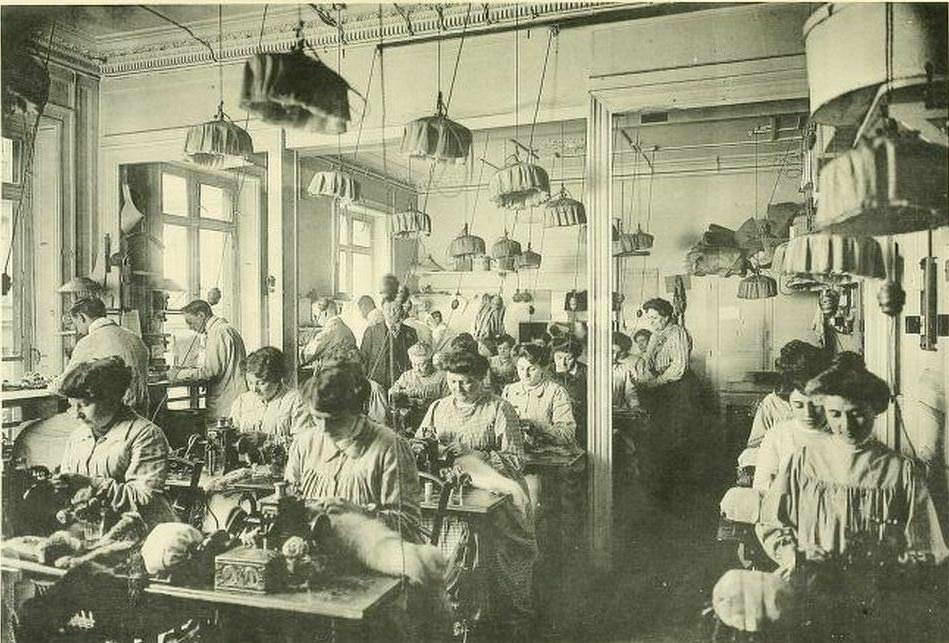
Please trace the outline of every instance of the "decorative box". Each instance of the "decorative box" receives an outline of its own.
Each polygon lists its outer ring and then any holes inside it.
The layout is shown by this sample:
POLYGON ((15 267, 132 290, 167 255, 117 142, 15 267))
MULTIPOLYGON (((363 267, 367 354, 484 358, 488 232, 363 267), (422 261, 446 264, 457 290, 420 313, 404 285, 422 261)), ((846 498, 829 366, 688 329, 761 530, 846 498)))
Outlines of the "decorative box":
POLYGON ((253 593, 265 593, 277 591, 285 586, 286 566, 283 556, 278 551, 245 547, 237 547, 215 557, 215 568, 214 581, 215 589, 253 593))

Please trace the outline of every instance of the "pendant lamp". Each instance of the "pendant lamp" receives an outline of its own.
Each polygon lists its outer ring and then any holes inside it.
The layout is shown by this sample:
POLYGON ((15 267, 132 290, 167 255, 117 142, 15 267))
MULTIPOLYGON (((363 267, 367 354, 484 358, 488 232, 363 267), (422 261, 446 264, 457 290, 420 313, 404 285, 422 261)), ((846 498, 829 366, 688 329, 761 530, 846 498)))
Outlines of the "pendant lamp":
MULTIPOLYGON (((650 253, 648 249, 643 249, 637 246, 637 243, 646 243, 644 239, 637 240, 636 235, 624 232, 622 228, 622 222, 617 218, 612 227, 612 257, 640 256, 648 256, 650 253)), ((644 233, 643 233, 647 238, 652 236, 644 233)))
POLYGON ((847 276, 883 279, 887 276, 882 249, 879 243, 871 237, 863 237, 817 233, 800 236, 790 240, 784 252, 783 272, 792 274, 799 273, 835 277, 847 276))
POLYGON ((637 225, 637 232, 629 235, 632 239, 633 244, 635 251, 648 251, 653 247, 654 236, 643 231, 641 225, 637 225))
POLYGON ((746 277, 739 282, 737 298, 742 299, 763 299, 775 297, 778 291, 776 280, 771 277, 759 273, 746 277))
POLYGON ((222 9, 223 5, 219 5, 219 47, 218 56, 219 78, 218 82, 219 98, 217 113, 212 120, 191 127, 188 131, 185 143, 185 154, 193 162, 203 167, 220 168, 241 163, 254 151, 251 137, 247 132, 227 117, 224 111, 222 45, 223 40, 222 17, 222 9))
POLYGON ((862 142, 853 149, 833 159, 820 172, 821 189, 816 218, 817 230, 835 233, 880 236, 932 229, 949 225, 949 151, 943 146, 925 142, 916 132, 909 134, 884 134, 869 142, 862 142))
POLYGON ((289 53, 263 53, 252 56, 245 64, 240 106, 262 118, 266 123, 330 134, 344 133, 351 119, 348 99, 349 83, 315 57, 308 56, 305 52, 306 43, 302 35, 304 25, 302 20, 296 29, 297 42, 289 53))
POLYGON ((400 239, 415 239, 430 236, 431 232, 431 220, 428 214, 413 208, 412 210, 396 213, 393 219, 393 237, 400 239))
POLYGON ((492 199, 497 206, 504 209, 522 209, 540 205, 549 198, 550 192, 549 178, 547 173, 541 166, 526 162, 521 162, 515 154, 508 159, 508 163, 493 176, 491 182, 491 188, 494 194, 492 199))
POLYGON ((504 235, 496 241, 492 247, 491 257, 495 260, 497 268, 500 272, 514 271, 517 266, 517 261, 522 253, 521 244, 515 240, 509 238, 506 230, 504 235))
POLYGON ((447 117, 447 108, 443 101, 442 91, 438 91, 435 114, 431 116, 419 118, 407 124, 404 128, 401 149, 402 153, 414 158, 419 158, 439 162, 460 164, 466 162, 472 142, 472 134, 470 130, 447 117))
POLYGON ((473 259, 478 256, 483 256, 486 252, 486 246, 483 238, 469 234, 469 225, 465 224, 460 235, 453 240, 449 246, 449 254, 455 261, 455 270, 464 271, 472 271, 473 259))
POLYGON ((517 258, 516 267, 519 270, 535 270, 540 268, 542 257, 539 253, 533 251, 529 242, 526 250, 517 258))
POLYGON ((546 228, 567 227, 587 224, 587 219, 584 205, 579 201, 573 199, 562 184, 559 194, 545 204, 544 224, 546 228))
POLYGON ((339 168, 335 169, 317 172, 311 180, 307 188, 307 193, 312 196, 324 196, 334 198, 344 202, 354 202, 359 200, 361 192, 360 183, 349 173, 339 168))

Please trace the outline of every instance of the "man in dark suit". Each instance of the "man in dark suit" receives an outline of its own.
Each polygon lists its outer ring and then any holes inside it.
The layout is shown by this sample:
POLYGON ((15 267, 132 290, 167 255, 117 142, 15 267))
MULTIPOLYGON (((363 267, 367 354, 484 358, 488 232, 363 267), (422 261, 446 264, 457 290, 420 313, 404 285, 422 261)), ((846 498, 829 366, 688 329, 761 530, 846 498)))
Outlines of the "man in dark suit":
POLYGON ((412 368, 408 355, 408 349, 419 341, 416 331, 403 323, 405 312, 402 300, 398 299, 383 303, 382 310, 386 323, 370 325, 365 331, 360 348, 367 378, 377 382, 388 390, 400 375, 412 368))

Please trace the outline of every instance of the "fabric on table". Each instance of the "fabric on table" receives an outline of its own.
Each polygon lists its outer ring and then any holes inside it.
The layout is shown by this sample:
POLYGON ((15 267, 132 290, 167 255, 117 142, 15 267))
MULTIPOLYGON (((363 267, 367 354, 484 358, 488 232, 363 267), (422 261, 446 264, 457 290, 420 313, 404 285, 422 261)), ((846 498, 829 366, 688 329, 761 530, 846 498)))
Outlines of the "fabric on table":
POLYGON ((802 446, 814 440, 833 438, 824 425, 816 429, 810 429, 801 425, 796 419, 792 418, 778 423, 769 431, 765 435, 758 450, 755 462, 755 472, 752 487, 763 496, 767 493, 774 479, 778 474, 782 462, 789 457, 802 446))
POLYGON ((108 487, 108 495, 113 512, 138 511, 149 526, 164 522, 174 522, 178 519, 163 495, 167 472, 169 446, 162 430, 130 409, 122 408, 105 434, 97 439, 86 425, 79 426, 68 441, 61 466, 62 473, 76 473, 88 476, 108 487))
POLYGON ((309 429, 297 435, 290 449, 284 475, 286 480, 298 490, 304 499, 340 497, 362 507, 373 507, 388 526, 413 542, 418 542, 420 537, 420 513, 418 502, 420 487, 414 455, 408 443, 386 427, 360 415, 356 431, 352 438, 336 443, 320 428, 309 429))
POLYGON ((789 403, 773 392, 767 395, 760 401, 756 410, 751 429, 747 442, 747 448, 758 448, 767 433, 776 423, 793 418, 789 403))
POLYGON ((222 318, 213 316, 207 320, 205 331, 207 341, 204 364, 196 368, 183 368, 177 373, 176 380, 208 380, 207 413, 209 417, 220 417, 228 414, 234 401, 247 390, 245 380, 241 369, 246 357, 246 351, 240 333, 222 318))
POLYGON ((262 400, 256 393, 249 391, 242 394, 234 402, 231 408, 230 417, 240 432, 258 432, 276 436, 289 437, 312 426, 313 420, 298 391, 282 385, 280 389, 274 397, 267 401, 262 400))
POLYGON ((58 390, 64 376, 78 364, 85 361, 113 356, 119 356, 131 370, 131 382, 123 398, 124 403, 128 406, 145 412, 148 402, 147 375, 149 354, 146 346, 138 336, 117 324, 114 320, 105 317, 93 320, 89 326, 88 333, 77 341, 69 361, 62 374, 50 384, 50 390, 58 390))
POLYGON ((793 557, 796 550, 811 551, 819 550, 832 555, 844 553, 853 539, 859 535, 873 537, 885 522, 893 521, 901 527, 909 550, 932 553, 938 563, 945 560, 949 554, 935 509, 922 473, 913 461, 872 440, 855 447, 834 439, 814 441, 802 446, 785 461, 762 504, 761 518, 756 530, 767 555, 780 564, 793 557))

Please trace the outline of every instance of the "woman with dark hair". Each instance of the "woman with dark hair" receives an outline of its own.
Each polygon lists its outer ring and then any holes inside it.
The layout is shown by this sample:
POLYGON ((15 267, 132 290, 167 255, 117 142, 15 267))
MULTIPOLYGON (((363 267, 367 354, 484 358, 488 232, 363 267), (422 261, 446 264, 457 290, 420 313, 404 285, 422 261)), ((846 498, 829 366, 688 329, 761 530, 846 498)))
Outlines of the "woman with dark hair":
POLYGON ((630 359, 630 353, 633 343, 629 336, 615 330, 611 337, 612 347, 612 404, 615 409, 632 410, 640 408, 640 402, 636 386, 635 365, 630 359))
POLYGON ((137 511, 149 526, 168 521, 177 521, 177 517, 164 497, 164 486, 167 474, 169 446, 161 429, 129 408, 122 401, 131 379, 131 371, 120 357, 113 356, 79 363, 67 372, 60 385, 60 394, 68 399, 73 413, 80 425, 68 440, 59 473, 53 480, 54 485, 74 491, 90 486, 95 493, 106 492, 111 510, 116 514, 128 511, 137 511))
POLYGON ((513 353, 519 381, 505 387, 501 396, 517 410, 522 427, 527 426, 535 446, 551 445, 576 451, 578 447, 575 440, 576 424, 568 392, 562 386, 550 378, 547 370, 548 352, 546 348, 530 344, 518 344, 513 353))
MULTIPOLYGON (((537 552, 528 491, 522 474, 524 445, 516 411, 512 406, 485 387, 483 382, 488 369, 487 359, 471 350, 457 350, 443 354, 442 363, 450 395, 431 404, 417 434, 421 439, 434 438, 454 456, 454 464, 471 474, 473 485, 513 496, 513 501, 493 516, 482 535, 484 546, 477 554, 490 591, 493 620, 500 625, 507 640, 525 638, 533 612, 532 587, 532 571, 537 552)), ((466 522, 449 520, 446 530, 458 532, 455 538, 442 539, 444 542, 472 543, 466 522)), ((479 547, 477 540, 471 546, 479 547)))
POLYGON ((489 358, 489 363, 491 379, 496 386, 499 393, 507 385, 516 382, 518 378, 517 371, 513 354, 513 350, 517 343, 513 337, 507 334, 501 334, 496 339, 496 354, 489 358))
POLYGON ((553 344, 551 349, 554 371, 551 377, 565 389, 570 399, 576 426, 575 438, 580 448, 585 450, 587 437, 586 433, 587 389, 588 370, 586 365, 578 360, 583 351, 583 346, 575 339, 570 337, 553 344))
POLYGON ((759 448, 769 429, 780 422, 790 419, 794 416, 788 399, 793 390, 802 391, 809 380, 826 368, 827 360, 824 352, 817 347, 799 340, 792 340, 781 348, 779 357, 774 362, 780 379, 775 389, 761 400, 756 411, 747 443, 747 449, 759 448))
POLYGON ((283 353, 278 349, 268 346, 256 350, 247 357, 244 366, 246 383, 249 390, 238 397, 232 405, 230 415, 235 425, 242 432, 256 432, 288 438, 311 424, 310 414, 298 392, 285 384, 286 365, 283 353))
POLYGON ((780 566, 775 574, 746 570, 732 570, 723 576, 712 593, 717 617, 733 628, 762 632, 781 624, 798 632, 806 620, 811 640, 831 640, 845 635, 856 640, 901 640, 910 628, 945 619, 944 573, 925 575, 928 564, 917 568, 921 575, 913 575, 918 561, 945 562, 949 554, 925 480, 925 472, 911 459, 897 453, 872 438, 874 418, 888 408, 890 393, 888 384, 865 368, 857 354, 841 354, 832 366, 809 382, 804 392, 822 405, 832 437, 806 442, 784 460, 779 473, 763 500, 757 534, 766 553, 780 566))
POLYGON ((364 414, 364 408, 370 394, 370 385, 357 361, 330 360, 302 386, 301 395, 315 421, 316 427, 297 434, 290 449, 284 477, 302 498, 309 499, 336 499, 336 504, 355 511, 376 515, 390 527, 412 542, 419 542, 420 513, 418 503, 420 488, 414 455, 409 444, 388 428, 367 418, 364 414))

